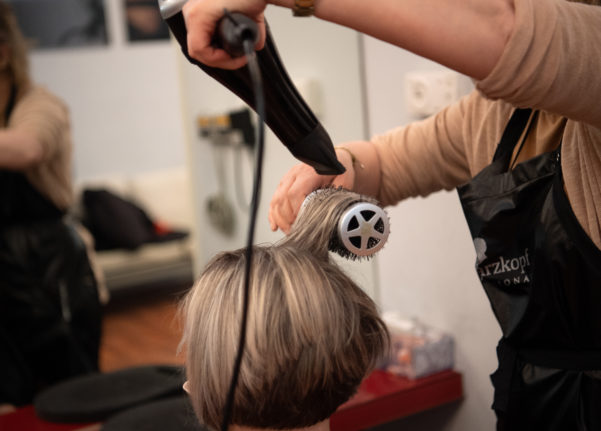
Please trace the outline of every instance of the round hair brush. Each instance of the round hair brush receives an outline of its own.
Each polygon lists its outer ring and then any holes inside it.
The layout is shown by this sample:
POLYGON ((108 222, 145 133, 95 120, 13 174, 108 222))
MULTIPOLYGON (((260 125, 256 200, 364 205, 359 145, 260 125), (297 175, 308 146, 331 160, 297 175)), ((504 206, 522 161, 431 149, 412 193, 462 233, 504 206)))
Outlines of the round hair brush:
POLYGON ((344 189, 331 187, 316 190, 306 197, 286 241, 292 241, 301 246, 313 250, 317 253, 326 254, 328 250, 334 252, 347 259, 354 260, 358 258, 369 257, 379 251, 384 245, 390 233, 389 220, 387 213, 378 205, 375 199, 344 189))

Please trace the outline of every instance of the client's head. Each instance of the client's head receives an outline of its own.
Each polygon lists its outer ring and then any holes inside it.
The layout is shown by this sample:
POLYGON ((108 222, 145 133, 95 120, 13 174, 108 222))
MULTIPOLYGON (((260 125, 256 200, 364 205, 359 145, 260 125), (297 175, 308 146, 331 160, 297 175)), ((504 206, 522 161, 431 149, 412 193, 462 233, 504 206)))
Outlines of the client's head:
MULTIPOLYGON (((293 429, 309 427, 324 421, 343 403, 353 395, 362 380, 387 347, 388 335, 374 303, 329 257, 317 256, 289 241, 277 245, 255 247, 253 255, 246 348, 234 401, 232 423, 242 428, 277 429, 293 429)), ((212 259, 184 301, 185 327, 183 340, 187 346, 187 368, 188 388, 196 415, 204 425, 217 430, 221 422, 238 342, 244 283, 245 254, 244 249, 220 254, 212 259)))

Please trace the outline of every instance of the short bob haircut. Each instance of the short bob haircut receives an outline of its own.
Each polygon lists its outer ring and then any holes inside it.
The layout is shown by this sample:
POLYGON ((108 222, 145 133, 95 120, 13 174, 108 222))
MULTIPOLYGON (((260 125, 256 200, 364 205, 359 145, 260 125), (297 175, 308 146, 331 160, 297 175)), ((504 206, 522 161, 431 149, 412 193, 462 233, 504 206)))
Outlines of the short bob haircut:
MULTIPOLYGON (((355 393, 361 381, 386 351, 388 344, 388 334, 373 302, 337 265, 289 243, 271 246, 255 246, 253 257, 246 348, 236 392, 232 415, 232 424, 254 428, 287 429, 309 427, 326 419, 355 393)), ((183 341, 187 346, 187 375, 192 404, 201 424, 217 430, 221 422, 237 348, 243 293, 245 257, 244 248, 236 251, 222 253, 213 258, 183 302, 185 324, 183 341)))
POLYGON ((10 57, 8 66, 15 86, 19 95, 28 90, 31 85, 29 73, 28 54, 28 45, 19 28, 11 7, 2 0, 0 0, 0 44, 6 44, 10 52, 10 57))

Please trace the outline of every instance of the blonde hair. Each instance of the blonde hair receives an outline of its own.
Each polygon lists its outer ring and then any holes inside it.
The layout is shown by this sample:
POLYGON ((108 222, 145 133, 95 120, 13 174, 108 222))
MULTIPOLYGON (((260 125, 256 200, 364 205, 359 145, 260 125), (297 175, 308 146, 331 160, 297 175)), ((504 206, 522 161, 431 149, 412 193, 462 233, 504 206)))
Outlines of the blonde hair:
MULTIPOLYGON (((232 423, 255 428, 289 429, 311 426, 326 419, 355 393, 361 381, 388 348, 388 334, 373 302, 342 270, 327 257, 317 255, 287 239, 279 244, 254 247, 252 265, 246 347, 233 406, 232 423)), ((219 427, 230 382, 238 342, 244 283, 245 249, 219 254, 210 261, 183 303, 185 320, 183 341, 187 344, 187 373, 192 404, 201 423, 215 430, 219 427)))
MULTIPOLYGON (((314 254, 327 258, 328 251, 333 251, 344 257, 352 259, 358 258, 346 249, 338 236, 338 223, 348 209, 355 204, 364 202, 378 205, 377 200, 371 197, 358 194, 342 188, 326 187, 317 190, 307 197, 302 206, 289 234, 284 240, 304 249, 309 249, 314 254)), ((375 230, 379 230, 379 226, 374 226, 375 230)), ((361 244, 355 244, 357 248, 361 244)))
POLYGON ((9 70, 12 76, 16 88, 19 93, 27 90, 31 84, 29 72, 28 53, 28 45, 20 30, 19 26, 10 6, 4 2, 0 0, 0 42, 8 45, 10 51, 9 70))

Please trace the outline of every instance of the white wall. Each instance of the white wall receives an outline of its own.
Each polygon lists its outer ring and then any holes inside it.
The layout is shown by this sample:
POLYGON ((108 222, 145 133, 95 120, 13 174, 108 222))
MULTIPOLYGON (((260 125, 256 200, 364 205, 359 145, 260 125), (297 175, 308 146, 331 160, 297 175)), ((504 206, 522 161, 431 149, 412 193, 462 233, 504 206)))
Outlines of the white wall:
POLYGON ((131 174, 185 165, 185 150, 176 60, 176 54, 169 41, 128 43, 125 36, 125 23, 121 0, 106 0, 106 15, 110 44, 104 47, 36 50, 31 53, 31 64, 33 79, 62 97, 70 108, 74 146, 74 173, 77 180, 117 173, 131 174))
MULTIPOLYGON (((389 210, 391 221, 391 238, 378 258, 381 302, 384 310, 397 310, 407 316, 415 316, 432 325, 450 332, 456 339, 456 369, 463 373, 465 398, 458 406, 437 410, 386 426, 381 430, 446 430, 450 431, 493 430, 495 421, 491 406, 492 400, 492 387, 488 376, 496 367, 495 347, 500 333, 474 269, 475 254, 468 229, 464 219, 456 192, 440 192, 425 198, 410 199, 389 210)), ((385 43, 366 37, 364 43, 367 91, 367 109, 369 113, 369 134, 379 133, 413 120, 405 102, 404 73, 423 70, 444 70, 442 67, 385 43)), ((462 76, 461 88, 470 88, 470 82, 462 76)))

